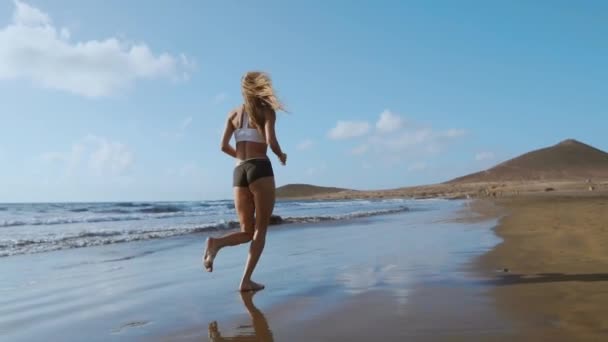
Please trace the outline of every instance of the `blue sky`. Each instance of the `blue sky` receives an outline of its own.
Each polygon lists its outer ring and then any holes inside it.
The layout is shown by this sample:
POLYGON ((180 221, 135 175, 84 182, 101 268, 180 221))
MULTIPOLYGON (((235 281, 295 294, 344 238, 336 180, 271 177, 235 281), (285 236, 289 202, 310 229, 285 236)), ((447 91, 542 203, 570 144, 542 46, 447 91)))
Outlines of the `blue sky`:
POLYGON ((280 141, 289 158, 287 168, 275 163, 277 184, 306 183, 362 189, 387 188, 440 182, 493 165, 527 151, 574 138, 608 151, 608 66, 608 3, 601 1, 490 1, 299 1, 179 1, 158 1, 152 6, 133 1, 28 0, 0 2, 0 133, 0 201, 192 200, 230 198, 233 161, 219 151, 219 139, 227 111, 240 104, 240 76, 249 69, 269 71, 290 114, 280 114, 277 128, 280 141))

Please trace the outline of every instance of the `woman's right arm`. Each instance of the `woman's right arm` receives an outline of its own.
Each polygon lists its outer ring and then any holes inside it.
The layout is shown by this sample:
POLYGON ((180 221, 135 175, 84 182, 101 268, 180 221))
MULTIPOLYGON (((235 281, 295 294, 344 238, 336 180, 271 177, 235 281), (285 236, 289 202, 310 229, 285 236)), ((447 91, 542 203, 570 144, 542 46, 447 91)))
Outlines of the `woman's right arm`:
POLYGON ((275 127, 276 118, 276 114, 274 110, 271 110, 267 115, 265 125, 265 129, 264 129, 266 137, 266 141, 271 149, 280 160, 281 164, 286 165, 287 156, 281 149, 280 145, 276 136, 275 127))
POLYGON ((237 156, 235 148, 230 144, 230 140, 234 131, 234 126, 233 126, 231 121, 232 115, 230 115, 227 120, 221 143, 221 151, 222 151, 227 154, 234 158, 238 157, 237 156))

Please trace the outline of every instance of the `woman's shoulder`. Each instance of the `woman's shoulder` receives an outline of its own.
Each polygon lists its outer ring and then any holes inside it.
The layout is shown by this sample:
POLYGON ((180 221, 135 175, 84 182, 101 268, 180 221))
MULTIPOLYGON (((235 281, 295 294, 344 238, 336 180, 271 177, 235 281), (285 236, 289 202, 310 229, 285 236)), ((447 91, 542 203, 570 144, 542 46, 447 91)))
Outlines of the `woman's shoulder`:
POLYGON ((227 116, 228 118, 232 118, 238 114, 243 110, 243 106, 242 104, 236 107, 235 107, 229 111, 227 116))

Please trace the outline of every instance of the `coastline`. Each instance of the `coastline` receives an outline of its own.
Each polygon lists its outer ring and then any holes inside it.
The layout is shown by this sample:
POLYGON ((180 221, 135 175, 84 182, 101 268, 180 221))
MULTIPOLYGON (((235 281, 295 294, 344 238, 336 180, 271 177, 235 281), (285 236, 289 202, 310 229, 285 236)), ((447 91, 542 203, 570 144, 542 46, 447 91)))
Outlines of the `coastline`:
POLYGON ((27 340, 58 331, 67 339, 75 338, 80 332, 64 328, 76 324, 99 334, 100 339, 167 340, 199 340, 217 333, 235 341, 244 341, 253 338, 299 341, 318 340, 387 341, 409 339, 420 341, 601 340, 607 338, 608 326, 601 318, 607 316, 608 284, 608 195, 600 193, 555 193, 466 201, 423 201, 437 206, 435 210, 419 210, 329 222, 280 225, 268 235, 269 244, 258 277, 269 286, 253 298, 241 298, 232 286, 237 282, 247 248, 226 249, 217 261, 218 273, 205 274, 198 263, 202 239, 186 236, 94 247, 20 256, 4 259, 3 274, 12 275, 0 283, 0 294, 4 295, 0 332, 19 340, 27 340), (96 291, 94 296, 86 296, 92 289, 96 291))
POLYGON ((504 241, 476 260, 477 269, 483 274, 498 309, 506 314, 516 325, 517 340, 537 341, 542 340, 565 341, 608 340, 608 306, 608 247, 608 194, 587 193, 540 194, 505 198, 491 201, 505 210, 506 215, 501 218, 494 232, 504 241))
MULTIPOLYGON (((497 309, 487 294, 488 286, 480 283, 476 273, 469 267, 477 258, 490 250, 499 242, 490 228, 495 227, 498 207, 487 201, 471 201, 441 217, 426 216, 424 221, 413 220, 413 227, 399 227, 404 223, 402 215, 379 217, 372 228, 382 231, 387 229, 396 233, 404 228, 408 231, 400 238, 389 240, 381 239, 365 250, 353 253, 366 245, 348 236, 344 251, 348 257, 337 263, 327 260, 316 266, 331 272, 344 272, 315 284, 303 284, 305 291, 277 297, 275 292, 260 291, 253 302, 262 301, 261 305, 251 305, 251 297, 242 299, 247 311, 229 319, 209 324, 209 341, 246 341, 258 339, 262 341, 368 341, 372 340, 391 341, 413 340, 418 341, 512 341, 513 327, 511 321, 497 309), (351 258, 357 254, 368 255, 353 264, 351 258), (271 305, 264 305, 264 299, 269 297, 277 300, 271 305), (406 236, 410 242, 404 243, 406 236)), ((177 330, 167 335, 155 335, 151 339, 160 341, 205 339, 206 325, 194 325, 177 330)), ((368 242, 369 232, 359 232, 361 221, 341 226, 368 242)), ((327 227, 319 227, 320 231, 328 232, 327 227)), ((332 260, 339 255, 334 253, 332 260)))
MULTIPOLYGON (((135 203, 131 202, 94 204, 86 203, 58 204, 46 203, 31 205, 22 205, 0 206, 0 212, 5 214, 4 218, 0 216, 0 227, 4 234, 0 238, 0 258, 69 249, 90 247, 156 239, 163 239, 194 234, 211 234, 239 229, 240 225, 236 217, 232 200, 222 200, 209 203, 197 202, 165 202, 159 203, 147 202, 135 203), (23 219, 24 215, 30 215, 31 219, 23 219)), ((270 220, 271 227, 292 224, 316 224, 356 219, 416 210, 420 205, 410 199, 389 199, 372 200, 332 201, 286 201, 278 204, 270 220)))
POLYGON ((608 179, 599 179, 589 183, 585 180, 514 181, 491 182, 455 183, 445 183, 379 190, 348 190, 311 195, 307 194, 300 196, 293 194, 279 198, 279 200, 336 200, 367 199, 383 199, 400 198, 423 199, 439 198, 446 199, 485 198, 496 198, 533 195, 548 193, 566 193, 587 194, 608 193, 608 179))
MULTIPOLYGON (((265 253, 255 279, 266 284, 267 288, 251 298, 241 298, 236 288, 247 253, 246 246, 223 250, 216 261, 216 270, 210 274, 203 271, 200 262, 203 238, 186 236, 32 254, 5 258, 0 268, 7 277, 0 280, 0 336, 15 341, 40 339, 44 336, 54 336, 63 340, 203 340, 217 334, 235 341, 259 338, 296 341, 371 340, 399 341, 406 337, 418 340, 463 340, 509 334, 511 324, 497 312, 469 272, 463 270, 473 258, 493 248, 498 241, 490 229, 496 221, 462 222, 450 220, 463 209, 461 203, 450 201, 423 201, 433 205, 428 209, 318 224, 293 224, 269 231, 265 253), (252 319, 261 322, 257 331, 251 331, 252 319), (464 305, 468 308, 465 316, 461 309, 464 305)), ((219 336, 211 341, 223 341, 219 336)))

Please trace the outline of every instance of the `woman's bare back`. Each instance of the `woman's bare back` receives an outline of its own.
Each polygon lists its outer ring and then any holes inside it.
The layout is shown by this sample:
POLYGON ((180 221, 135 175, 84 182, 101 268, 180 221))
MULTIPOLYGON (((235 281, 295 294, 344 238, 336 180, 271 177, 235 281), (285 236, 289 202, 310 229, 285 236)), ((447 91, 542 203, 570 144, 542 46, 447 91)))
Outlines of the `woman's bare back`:
MULTIPOLYGON (((236 143, 236 153, 237 159, 242 160, 257 158, 267 158, 268 144, 248 141, 242 141, 236 143)), ((231 112, 229 120, 230 120, 234 129, 240 128, 242 124, 244 112, 244 108, 245 107, 241 106, 231 112)), ((248 124, 249 128, 255 128, 248 124)))

